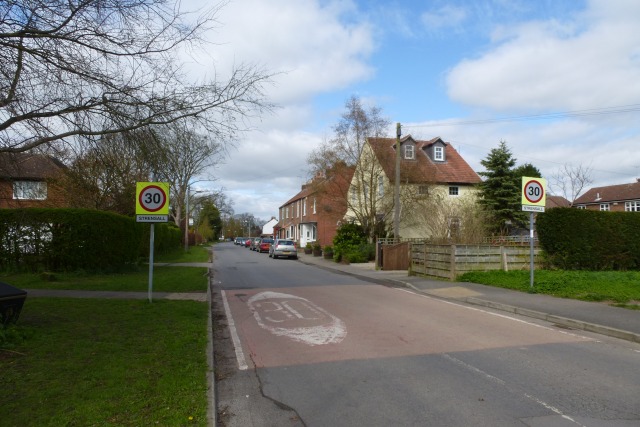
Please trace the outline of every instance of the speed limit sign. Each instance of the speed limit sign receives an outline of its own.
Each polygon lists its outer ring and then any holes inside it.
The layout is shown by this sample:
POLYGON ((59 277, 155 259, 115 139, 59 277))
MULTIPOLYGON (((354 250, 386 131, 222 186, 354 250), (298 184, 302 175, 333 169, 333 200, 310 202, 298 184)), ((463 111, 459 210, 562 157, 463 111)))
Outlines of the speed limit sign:
MULTIPOLYGON (((154 217, 162 216, 163 218, 157 218, 156 220, 160 221, 168 215, 169 211, 169 184, 162 182, 138 182, 136 186, 136 215, 154 217)), ((153 221, 144 221, 148 223, 153 221)))
POLYGON ((522 177, 522 200, 523 210, 544 211, 544 207, 546 202, 546 193, 545 189, 546 185, 546 180, 542 178, 522 177), (537 207, 537 209, 525 209, 526 206, 533 207, 537 207))

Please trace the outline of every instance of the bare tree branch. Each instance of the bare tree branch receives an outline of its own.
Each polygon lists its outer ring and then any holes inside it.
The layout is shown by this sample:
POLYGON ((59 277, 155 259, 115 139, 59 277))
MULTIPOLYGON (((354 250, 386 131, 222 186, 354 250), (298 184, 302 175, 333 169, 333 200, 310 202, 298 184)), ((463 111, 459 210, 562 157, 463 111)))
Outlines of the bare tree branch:
POLYGON ((0 152, 21 152, 56 141, 120 133, 157 125, 169 124, 186 118, 193 118, 204 131, 230 138, 240 131, 242 122, 237 119, 260 114, 273 108, 266 100, 262 88, 272 77, 255 66, 240 66, 231 71, 230 77, 197 85, 189 81, 179 66, 178 56, 183 48, 202 41, 203 32, 213 23, 220 4, 194 19, 193 14, 180 11, 174 0, 9 0, 0 3, 0 152))

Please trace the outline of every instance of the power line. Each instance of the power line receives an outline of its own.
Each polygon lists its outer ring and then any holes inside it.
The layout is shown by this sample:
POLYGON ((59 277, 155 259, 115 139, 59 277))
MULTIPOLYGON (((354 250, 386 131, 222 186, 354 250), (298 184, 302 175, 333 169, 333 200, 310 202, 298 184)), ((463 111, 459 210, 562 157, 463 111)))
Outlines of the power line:
POLYGON ((589 109, 560 112, 529 115, 502 117, 486 119, 466 120, 461 120, 446 122, 435 122, 430 124, 412 125, 402 125, 406 128, 421 128, 447 126, 458 126, 487 124, 505 122, 543 120, 548 119, 571 118, 577 117, 596 116, 616 114, 635 112, 640 111, 640 104, 629 104, 631 105, 609 107, 594 109, 589 109))

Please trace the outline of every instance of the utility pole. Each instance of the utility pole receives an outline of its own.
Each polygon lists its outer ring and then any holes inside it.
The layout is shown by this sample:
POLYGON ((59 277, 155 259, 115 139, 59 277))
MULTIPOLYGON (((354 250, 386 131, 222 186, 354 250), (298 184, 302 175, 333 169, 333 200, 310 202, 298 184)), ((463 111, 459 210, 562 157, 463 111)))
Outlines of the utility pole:
POLYGON ((394 239, 399 242, 400 234, 400 230, 399 232, 400 224, 400 177, 401 155, 400 139, 401 137, 401 124, 398 122, 396 126, 396 152, 395 175, 394 202, 394 225, 393 223, 394 239))

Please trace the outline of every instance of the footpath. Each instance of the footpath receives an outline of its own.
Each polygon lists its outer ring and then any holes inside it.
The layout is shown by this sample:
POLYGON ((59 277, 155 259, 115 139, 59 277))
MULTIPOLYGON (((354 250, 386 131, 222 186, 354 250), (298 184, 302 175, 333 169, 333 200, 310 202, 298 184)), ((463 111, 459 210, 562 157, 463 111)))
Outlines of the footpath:
POLYGON ((324 258, 300 253, 299 260, 306 264, 362 278, 376 283, 407 287, 419 293, 438 298, 457 301, 551 322, 565 328, 588 331, 633 342, 640 343, 640 311, 614 307, 603 303, 589 302, 560 298, 541 294, 527 293, 466 282, 455 282, 435 280, 419 276, 409 276, 407 271, 390 271, 376 270, 374 263, 341 264, 324 258))

